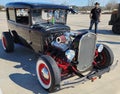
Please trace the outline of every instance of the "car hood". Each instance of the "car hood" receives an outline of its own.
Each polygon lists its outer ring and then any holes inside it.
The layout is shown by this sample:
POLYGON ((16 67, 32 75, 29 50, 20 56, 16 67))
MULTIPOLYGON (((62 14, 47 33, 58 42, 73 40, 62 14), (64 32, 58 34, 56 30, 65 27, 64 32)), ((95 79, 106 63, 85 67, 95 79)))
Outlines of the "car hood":
POLYGON ((70 31, 70 27, 64 24, 48 24, 44 23, 46 24, 41 24, 37 25, 36 29, 41 29, 40 32, 41 30, 45 32, 49 31, 53 32, 52 31, 54 32, 55 31, 65 30, 70 31))

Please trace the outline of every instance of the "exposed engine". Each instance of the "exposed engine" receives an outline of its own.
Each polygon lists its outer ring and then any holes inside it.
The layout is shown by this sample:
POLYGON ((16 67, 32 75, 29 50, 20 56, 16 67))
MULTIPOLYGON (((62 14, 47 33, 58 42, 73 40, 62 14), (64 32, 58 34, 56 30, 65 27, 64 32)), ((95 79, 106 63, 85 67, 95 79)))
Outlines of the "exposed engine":
MULTIPOLYGON (((57 33, 49 35, 51 36, 47 39, 47 43, 49 47, 48 48, 50 52, 51 53, 55 53, 55 55, 58 54, 59 54, 59 55, 60 57, 67 58, 67 61, 70 62, 71 62, 73 58, 74 58, 76 54, 74 53, 76 52, 73 46, 74 43, 73 43, 76 38, 80 33, 78 32, 63 32, 61 33, 57 33), (51 45, 51 49, 50 47, 51 45), (60 54, 58 53, 62 53, 60 54)), ((78 40, 77 42, 79 42, 78 40)))
POLYGON ((63 66, 67 66, 66 68, 70 68, 68 66, 73 65, 71 66, 76 66, 77 69, 82 72, 83 71, 85 71, 91 67, 93 62, 94 56, 96 45, 95 46, 96 41, 96 37, 95 34, 86 32, 85 33, 73 32, 61 32, 63 33, 59 33, 51 34, 50 36, 47 40, 47 49, 45 54, 52 56, 56 61, 57 63, 58 61, 58 65, 60 68, 61 66, 64 73, 66 69, 63 68, 63 66), (86 58, 87 56, 87 60, 86 58))
POLYGON ((75 38, 79 33, 77 32, 78 33, 66 32, 64 34, 57 37, 56 38, 55 40, 51 42, 51 45, 56 48, 62 51, 63 52, 64 52, 65 57, 66 57, 68 62, 71 62, 75 56, 75 50, 73 48, 71 49, 73 41, 75 38))
POLYGON ((72 34, 67 32, 65 33, 64 34, 57 37, 56 38, 55 40, 51 42, 51 45, 55 47, 61 49, 59 50, 65 51, 69 48, 73 40, 72 38, 74 38, 70 35, 72 34))

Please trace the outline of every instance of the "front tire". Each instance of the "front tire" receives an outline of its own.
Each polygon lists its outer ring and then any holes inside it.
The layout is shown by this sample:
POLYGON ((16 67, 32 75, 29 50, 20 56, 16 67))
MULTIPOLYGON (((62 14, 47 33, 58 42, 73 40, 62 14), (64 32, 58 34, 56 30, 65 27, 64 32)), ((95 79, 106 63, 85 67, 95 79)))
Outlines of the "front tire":
POLYGON ((38 79, 42 87, 50 92, 53 92, 56 88, 56 87, 60 85, 61 77, 60 71, 56 63, 52 58, 52 57, 45 55, 42 56, 38 59, 36 68, 37 74, 38 79))
POLYGON ((97 64, 95 67, 98 69, 103 69, 108 67, 112 65, 114 60, 114 56, 112 51, 108 46, 103 44, 104 47, 102 52, 98 54, 98 56, 95 60, 97 64))
POLYGON ((13 52, 14 50, 14 41, 12 36, 10 32, 3 32, 2 35, 2 44, 4 51, 9 52, 13 52))

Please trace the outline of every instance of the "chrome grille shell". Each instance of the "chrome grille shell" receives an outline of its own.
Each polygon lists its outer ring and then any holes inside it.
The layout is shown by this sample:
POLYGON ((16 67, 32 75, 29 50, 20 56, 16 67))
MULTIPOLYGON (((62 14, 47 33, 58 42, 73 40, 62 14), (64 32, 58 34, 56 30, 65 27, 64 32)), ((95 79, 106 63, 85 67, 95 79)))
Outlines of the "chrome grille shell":
POLYGON ((88 33, 83 35, 80 40, 79 42, 78 53, 78 62, 77 69, 81 72, 88 70, 91 66, 92 68, 92 65, 94 58, 96 46, 96 35, 93 33, 89 33, 91 32, 88 33))

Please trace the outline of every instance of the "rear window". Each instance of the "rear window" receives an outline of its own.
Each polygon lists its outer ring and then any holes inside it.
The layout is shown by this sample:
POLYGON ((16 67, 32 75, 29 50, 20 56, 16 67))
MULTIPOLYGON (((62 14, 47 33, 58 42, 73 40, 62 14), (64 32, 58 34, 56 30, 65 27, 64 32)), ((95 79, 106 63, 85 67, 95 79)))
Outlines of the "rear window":
POLYGON ((29 23, 29 22, 28 9, 22 9, 24 8, 20 9, 16 9, 16 22, 22 24, 28 25, 29 23))

